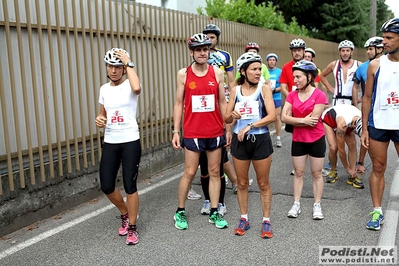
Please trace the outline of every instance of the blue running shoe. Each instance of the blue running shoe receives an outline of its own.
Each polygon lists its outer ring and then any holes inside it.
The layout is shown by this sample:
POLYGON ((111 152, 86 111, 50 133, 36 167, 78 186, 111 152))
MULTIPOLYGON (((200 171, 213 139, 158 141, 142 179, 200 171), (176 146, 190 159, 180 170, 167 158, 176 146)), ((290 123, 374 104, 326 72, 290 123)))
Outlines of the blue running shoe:
POLYGON ((384 219, 383 215, 379 212, 379 211, 375 210, 368 215, 372 215, 372 218, 367 222, 366 227, 367 229, 379 231, 381 227, 379 226, 383 223, 384 219))
POLYGON ((238 226, 234 231, 235 236, 236 235, 243 236, 248 229, 250 229, 250 225, 249 220, 248 222, 245 218, 241 218, 238 226))
POLYGON ((325 166, 324 164, 324 169, 332 171, 330 170, 332 170, 330 162, 328 162, 325 166))

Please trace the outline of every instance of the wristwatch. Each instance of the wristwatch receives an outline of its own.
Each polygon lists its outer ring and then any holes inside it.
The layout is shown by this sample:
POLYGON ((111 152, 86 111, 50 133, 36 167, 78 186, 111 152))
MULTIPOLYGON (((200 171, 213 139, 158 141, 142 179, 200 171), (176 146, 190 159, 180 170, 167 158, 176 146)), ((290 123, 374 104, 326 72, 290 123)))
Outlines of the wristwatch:
POLYGON ((135 65, 134 64, 131 60, 130 62, 127 62, 126 65, 127 67, 134 68, 135 65))
POLYGON ((246 125, 250 127, 250 130, 254 129, 254 126, 252 122, 250 123, 249 123, 246 125))
POLYGON ((172 130, 172 134, 177 133, 179 134, 181 132, 178 130, 172 130))

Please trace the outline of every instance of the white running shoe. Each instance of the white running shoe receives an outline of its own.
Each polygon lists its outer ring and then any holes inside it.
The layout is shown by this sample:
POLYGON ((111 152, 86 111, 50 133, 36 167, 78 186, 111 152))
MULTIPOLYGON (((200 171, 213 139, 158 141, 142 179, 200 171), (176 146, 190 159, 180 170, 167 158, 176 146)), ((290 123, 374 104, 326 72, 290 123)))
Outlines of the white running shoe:
POLYGON ((298 216, 301 212, 301 210, 300 203, 295 203, 295 201, 290 210, 291 211, 289 211, 287 216, 291 218, 297 218, 298 216))
POLYGON ((201 214, 204 215, 208 215, 210 214, 211 204, 209 200, 205 200, 202 208, 201 209, 201 214))
POLYGON ((188 193, 187 198, 187 199, 192 200, 197 200, 201 199, 202 196, 195 191, 194 191, 191 187, 188 193))
POLYGON ((218 208, 217 210, 220 215, 223 216, 227 213, 227 208, 225 202, 224 204, 220 203, 218 203, 218 208))
POLYGON ((227 175, 225 174, 224 175, 226 187, 229 183, 229 179, 227 175))
POLYGON ((331 171, 323 168, 322 171, 322 175, 323 177, 327 177, 331 171))
POLYGON ((320 220, 324 219, 324 216, 322 212, 320 203, 314 203, 313 208, 313 219, 316 220, 320 220))
POLYGON ((276 140, 276 147, 282 147, 282 143, 281 140, 277 139, 279 140, 276 140))

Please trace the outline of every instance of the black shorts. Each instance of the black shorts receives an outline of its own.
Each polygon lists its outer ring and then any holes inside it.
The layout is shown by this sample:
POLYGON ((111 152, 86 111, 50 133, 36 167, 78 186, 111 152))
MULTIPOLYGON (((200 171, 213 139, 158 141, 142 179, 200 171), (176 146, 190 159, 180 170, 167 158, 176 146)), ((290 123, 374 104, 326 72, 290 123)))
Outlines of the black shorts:
POLYGON ((142 153, 140 140, 136 140, 134 141, 117 144, 104 143, 100 165, 100 182, 102 191, 107 195, 113 193, 115 189, 115 183, 120 165, 122 165, 122 170, 124 189, 127 194, 134 194, 137 190, 137 179, 141 154, 142 153))
POLYGON ((325 135, 318 140, 312 143, 298 142, 296 142, 292 141, 291 151, 291 155, 294 156, 301 156, 308 155, 312 157, 319 158, 325 158, 326 146, 325 135))
POLYGON ((226 140, 224 136, 224 135, 214 138, 183 138, 181 146, 191 151, 197 152, 208 151, 212 151, 222 147, 226 144, 226 140))
POLYGON ((237 134, 234 133, 232 138, 231 149, 231 155, 240 160, 261 160, 269 157, 273 152, 273 148, 271 139, 269 133, 253 135, 254 134, 247 135, 243 138, 245 139, 241 142, 237 140, 237 134))
MULTIPOLYGON (((201 176, 207 176, 209 175, 208 168, 208 162, 206 154, 206 152, 201 152, 200 157, 200 161, 199 161, 201 176)), ((220 176, 223 177, 224 175, 224 169, 223 167, 224 163, 228 162, 229 160, 226 147, 222 147, 221 161, 220 168, 220 176)))
POLYGON ((372 139, 378 141, 384 142, 388 142, 391 140, 394 142, 399 142, 399 130, 391 130, 379 129, 369 126, 368 125, 369 137, 372 139))

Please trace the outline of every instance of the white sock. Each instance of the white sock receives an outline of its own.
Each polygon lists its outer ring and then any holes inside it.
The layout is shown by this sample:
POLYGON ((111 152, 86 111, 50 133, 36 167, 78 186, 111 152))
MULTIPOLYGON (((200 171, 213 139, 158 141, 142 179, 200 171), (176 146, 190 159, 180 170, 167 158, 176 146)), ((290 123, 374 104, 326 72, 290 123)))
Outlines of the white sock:
POLYGON ((241 215, 241 218, 245 218, 248 222, 248 214, 243 214, 245 215, 241 215))
POLYGON ((294 204, 299 205, 300 205, 300 202, 298 201, 294 201, 294 204))
POLYGON ((263 222, 266 221, 270 222, 270 217, 263 217, 263 222))
POLYGON ((382 207, 374 207, 374 211, 376 211, 380 212, 381 216, 382 214, 383 216, 382 207))
POLYGON ((280 136, 277 136, 276 139, 279 140, 280 140, 280 136))

